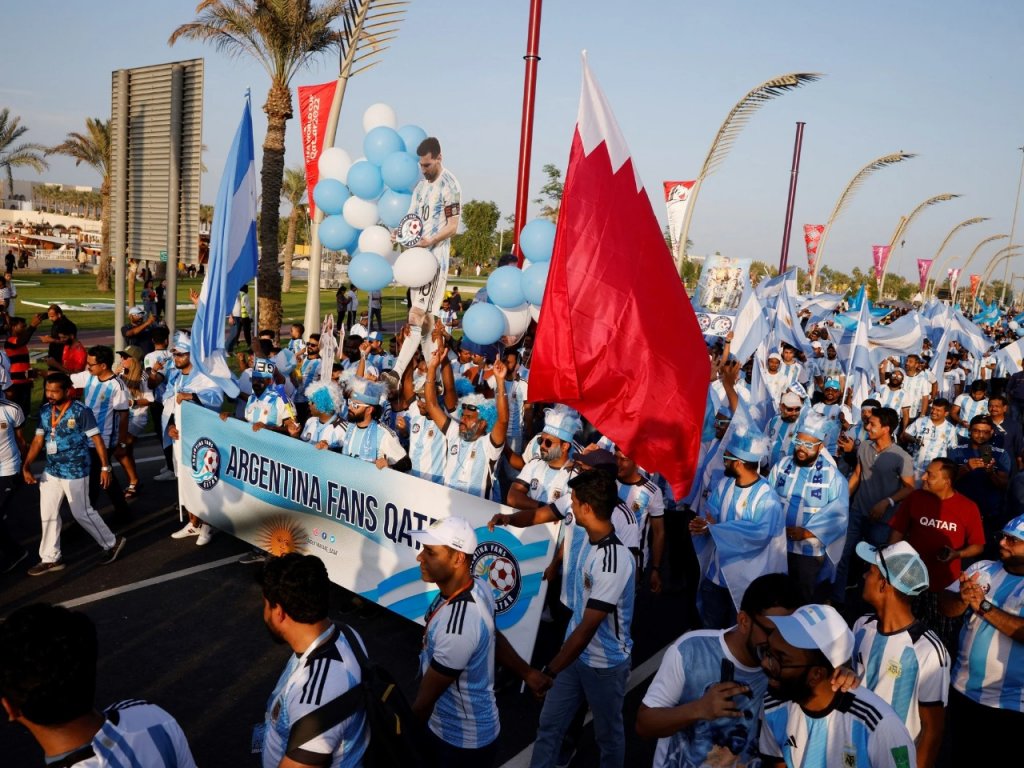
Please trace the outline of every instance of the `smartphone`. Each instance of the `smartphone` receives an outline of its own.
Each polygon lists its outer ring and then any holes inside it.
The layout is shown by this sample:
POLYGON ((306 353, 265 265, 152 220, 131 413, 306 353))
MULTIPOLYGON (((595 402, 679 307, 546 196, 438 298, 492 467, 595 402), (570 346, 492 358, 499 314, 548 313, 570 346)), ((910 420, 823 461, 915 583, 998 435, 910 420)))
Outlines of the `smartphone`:
POLYGON ((723 658, 721 662, 721 682, 734 682, 735 676, 735 664, 728 659, 723 658))

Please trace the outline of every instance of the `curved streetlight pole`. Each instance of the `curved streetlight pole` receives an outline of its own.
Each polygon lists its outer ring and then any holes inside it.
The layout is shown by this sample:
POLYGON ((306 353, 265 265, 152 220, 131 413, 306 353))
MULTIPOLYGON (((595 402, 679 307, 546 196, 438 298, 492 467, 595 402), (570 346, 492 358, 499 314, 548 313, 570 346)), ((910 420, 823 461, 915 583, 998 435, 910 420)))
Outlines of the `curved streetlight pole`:
MULTIPOLYGON (((988 243, 998 240, 1008 238, 1009 234, 1000 234, 991 236, 981 241, 973 250, 965 262, 961 269, 960 275, 965 275, 970 264, 979 251, 988 243)), ((952 303, 955 304, 956 293, 959 289, 957 287, 957 291, 952 294, 952 303)))
POLYGON ((925 208, 941 202, 952 200, 961 197, 957 194, 945 193, 927 199, 921 203, 907 216, 901 218, 890 241, 889 258, 883 268, 879 289, 879 298, 882 298, 889 265, 893 262, 893 250, 898 242, 902 240, 910 225, 914 220, 925 208))
POLYGON ((988 217, 975 217, 964 221, 955 226, 948 234, 941 244, 933 258, 933 262, 930 281, 926 288, 926 298, 934 291, 936 284, 941 283, 938 276, 942 275, 942 269, 952 256, 948 257, 946 262, 939 263, 939 258, 951 240, 958 231, 968 226, 987 221, 988 217))
MULTIPOLYGON (((1011 222, 1010 239, 1010 245, 1012 246, 1014 238, 1019 203, 1022 183, 1024 183, 1024 154, 1022 154, 1022 161, 1020 174, 1016 193, 1013 217, 1011 222)), ((1000 298, 1000 304, 1004 303, 1006 290, 1006 276, 1009 269, 1009 262, 1007 262, 1004 272, 1003 287, 1002 294, 1000 298)), ((1017 148, 1024 153, 1024 146, 1017 148)))
POLYGON ((1024 247, 1024 245, 1010 245, 998 251, 990 260, 984 272, 972 305, 972 313, 976 307, 978 296, 981 296, 987 284, 996 265, 1000 262, 1008 262, 1009 259, 1016 255, 1018 251, 1024 247))

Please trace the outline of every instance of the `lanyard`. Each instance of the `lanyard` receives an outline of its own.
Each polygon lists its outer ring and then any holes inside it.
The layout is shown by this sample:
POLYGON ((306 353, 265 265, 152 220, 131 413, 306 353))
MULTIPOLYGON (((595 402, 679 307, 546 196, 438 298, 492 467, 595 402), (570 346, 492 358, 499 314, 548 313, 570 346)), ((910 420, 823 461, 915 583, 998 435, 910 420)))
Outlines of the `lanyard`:
POLYGON ((51 433, 55 432, 57 427, 71 404, 69 399, 59 411, 54 419, 54 410, 51 405, 51 433))
POLYGON ((455 592, 439 606, 428 614, 426 618, 424 630, 424 641, 426 641, 427 633, 432 620, 442 609, 453 601, 456 597, 472 588, 473 582, 472 577, 469 582, 455 592))

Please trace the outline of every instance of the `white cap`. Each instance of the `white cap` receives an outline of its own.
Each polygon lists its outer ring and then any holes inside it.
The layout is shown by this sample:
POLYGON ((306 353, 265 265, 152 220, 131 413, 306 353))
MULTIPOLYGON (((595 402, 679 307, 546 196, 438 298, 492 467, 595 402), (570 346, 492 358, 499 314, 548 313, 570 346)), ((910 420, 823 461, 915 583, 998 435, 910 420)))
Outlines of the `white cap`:
POLYGON ((838 667, 848 662, 851 658, 854 645, 853 633, 841 615, 832 606, 811 604, 800 608, 791 615, 770 617, 783 639, 793 647, 810 650, 817 649, 821 651, 833 667, 838 667))
POLYGON ((468 554, 473 554, 477 547, 477 537, 470 523, 463 518, 454 516, 437 520, 425 529, 409 533, 412 537, 426 544, 448 546, 458 551, 468 554))
POLYGON ((786 391, 780 399, 781 404, 790 408, 802 408, 803 402, 799 395, 791 391, 786 391))

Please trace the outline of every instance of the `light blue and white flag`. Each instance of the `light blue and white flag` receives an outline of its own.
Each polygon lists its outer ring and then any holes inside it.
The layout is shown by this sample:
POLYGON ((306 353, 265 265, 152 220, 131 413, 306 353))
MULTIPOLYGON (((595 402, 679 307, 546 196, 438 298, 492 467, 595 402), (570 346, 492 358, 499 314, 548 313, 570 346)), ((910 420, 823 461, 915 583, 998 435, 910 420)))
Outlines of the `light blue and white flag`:
POLYGON ((732 353, 741 365, 745 364, 753 354, 758 345, 762 343, 771 330, 763 307, 757 295, 756 290, 748 289, 743 298, 733 326, 733 337, 730 347, 732 353))
POLYGON ((916 312, 912 312, 887 325, 875 325, 868 330, 868 345, 871 352, 872 360, 876 366, 888 355, 896 355, 902 357, 911 353, 920 353, 922 349, 924 336, 919 317, 916 312))
POLYGON ((794 295, 786 291, 782 291, 775 306, 775 322, 773 328, 775 339, 778 345, 785 343, 806 354, 811 355, 813 351, 810 346, 810 341, 801 325, 794 295))
POLYGON ((1024 359, 1024 338, 1019 338, 1018 340, 1006 346, 995 352, 993 356, 1002 369, 1009 375, 1019 372, 1024 369, 1021 364, 1022 359, 1024 359))
POLYGON ((808 323, 812 324, 820 322, 837 309, 844 297, 844 294, 826 293, 822 293, 802 300, 799 305, 799 311, 809 311, 810 315, 808 319, 808 323))
POLYGON ((784 291, 793 295, 797 294, 797 268, 794 267, 773 278, 761 281, 754 290, 763 307, 773 303, 775 299, 784 291))
POLYGON ((254 160, 254 145, 250 102, 247 94, 241 120, 230 149, 215 204, 211 231, 209 264, 202 287, 192 328, 192 362, 217 382, 229 397, 236 397, 239 391, 228 366, 225 352, 224 325, 240 288, 256 276, 258 264, 258 246, 256 226, 257 198, 257 179, 254 160))

